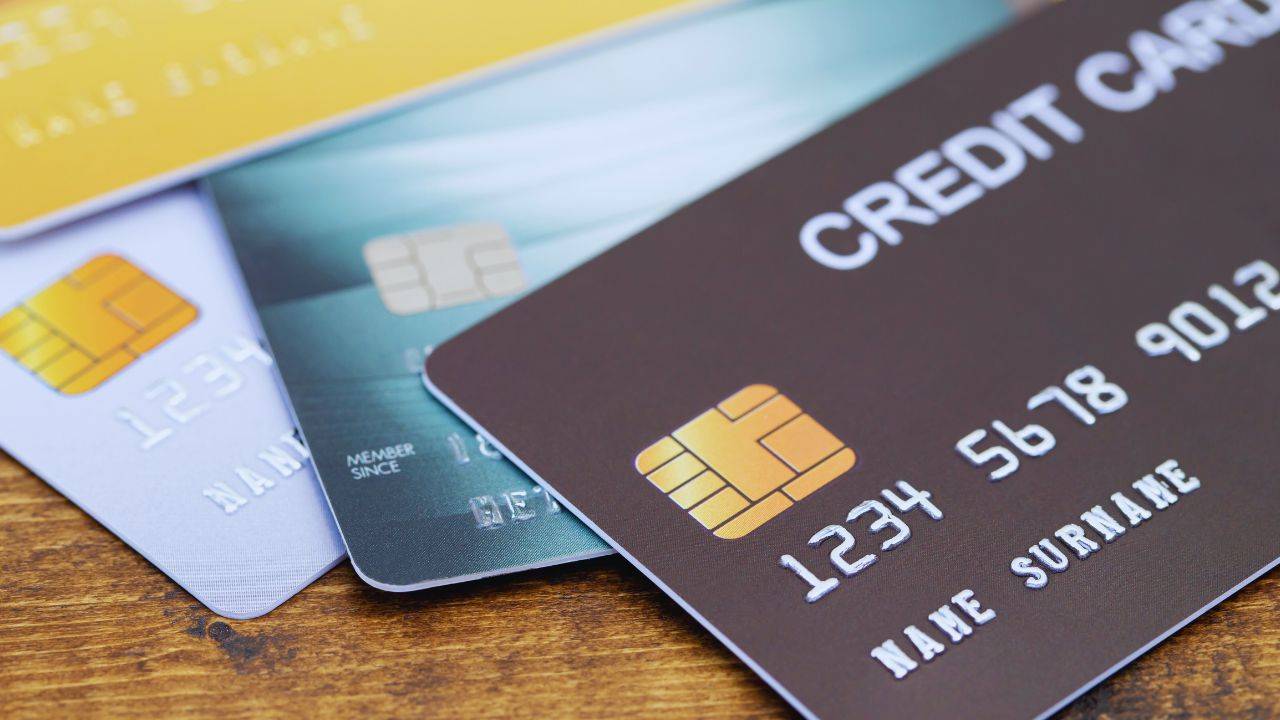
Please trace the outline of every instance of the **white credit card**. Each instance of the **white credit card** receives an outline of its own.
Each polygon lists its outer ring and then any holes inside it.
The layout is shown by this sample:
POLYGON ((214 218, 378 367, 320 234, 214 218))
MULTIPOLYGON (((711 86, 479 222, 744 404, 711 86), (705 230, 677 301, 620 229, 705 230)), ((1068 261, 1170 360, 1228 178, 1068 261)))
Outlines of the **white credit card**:
POLYGON ((0 446, 94 517, 216 613, 239 620, 262 615, 292 596, 342 559, 344 548, 274 375, 273 361, 259 343, 256 321, 213 216, 193 189, 180 189, 0 250, 0 446))

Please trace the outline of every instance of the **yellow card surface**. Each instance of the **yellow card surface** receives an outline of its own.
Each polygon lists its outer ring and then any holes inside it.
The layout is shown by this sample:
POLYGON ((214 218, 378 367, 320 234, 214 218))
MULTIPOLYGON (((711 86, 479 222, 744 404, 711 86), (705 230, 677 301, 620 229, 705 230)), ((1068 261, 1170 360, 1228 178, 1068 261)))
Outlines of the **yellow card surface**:
POLYGON ((380 0, 19 0, 0 4, 0 167, 4 168, 0 207, 0 239, 16 238, 358 118, 573 42, 708 3, 680 0, 471 0, 467 2, 380 0))

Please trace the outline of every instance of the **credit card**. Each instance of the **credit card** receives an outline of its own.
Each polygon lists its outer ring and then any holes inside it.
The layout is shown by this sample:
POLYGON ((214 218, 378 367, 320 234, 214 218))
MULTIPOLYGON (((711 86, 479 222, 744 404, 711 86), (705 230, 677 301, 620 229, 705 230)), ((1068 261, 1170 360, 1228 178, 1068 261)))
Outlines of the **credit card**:
POLYGON ((211 211, 194 188, 175 191, 0 249, 0 446, 95 518, 217 614, 238 619, 260 616, 288 599, 343 558, 343 547, 275 378, 273 361, 260 344, 253 314, 211 211))
POLYGON ((600 554, 608 547, 430 396, 421 385, 422 356, 428 348, 816 129, 1005 20, 1008 11, 994 0, 893 3, 807 0, 787 3, 749 3, 711 11, 645 35, 558 62, 213 177, 209 181, 357 572, 375 587, 404 590, 600 554))
POLYGON ((1045 717, 1278 563, 1280 548, 1277 417, 1280 397, 1280 207, 1273 198, 1280 168, 1274 76, 1280 57, 1280 2, 1071 1, 1032 18, 736 179, 435 349, 426 368, 436 393, 624 554, 807 717, 1045 717))
POLYGON ((406 3, 395 0, 311 0, 305 3, 244 2, 240 0, 93 1, 20 0, 0 6, 0 163, 8 180, 0 193, 0 240, 20 237, 312 135, 529 60, 709 4, 679 0, 542 0, 474 0, 462 6, 437 2, 406 3))

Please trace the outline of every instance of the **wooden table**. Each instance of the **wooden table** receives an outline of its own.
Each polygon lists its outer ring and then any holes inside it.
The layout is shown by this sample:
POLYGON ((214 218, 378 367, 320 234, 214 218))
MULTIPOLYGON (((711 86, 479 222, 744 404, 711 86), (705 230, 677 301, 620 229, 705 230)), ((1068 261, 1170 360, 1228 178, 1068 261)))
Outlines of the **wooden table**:
MULTIPOLYGON (((767 687, 622 559, 609 558, 407 595, 386 594, 363 585, 345 563, 265 618, 229 622, 214 615, 53 490, 0 453, 0 717, 304 715, 439 717, 634 717, 695 718, 790 717, 794 714, 767 687)), ((1225 717, 1280 718, 1280 573, 1271 573, 1080 699, 1062 715, 1069 718, 1225 717)))

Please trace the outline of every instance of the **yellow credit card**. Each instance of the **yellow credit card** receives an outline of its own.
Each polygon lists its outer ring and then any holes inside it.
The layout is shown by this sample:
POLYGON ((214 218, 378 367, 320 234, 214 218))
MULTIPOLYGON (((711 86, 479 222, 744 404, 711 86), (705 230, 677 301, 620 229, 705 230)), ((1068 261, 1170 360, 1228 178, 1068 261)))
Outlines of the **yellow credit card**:
POLYGON ((0 239, 13 239, 163 187, 489 72, 572 44, 709 3, 684 0, 416 0, 19 0, 0 4, 0 164, 5 182, 0 197, 0 239))

